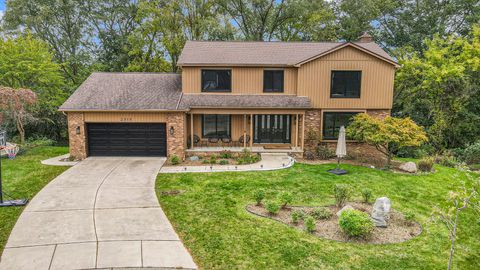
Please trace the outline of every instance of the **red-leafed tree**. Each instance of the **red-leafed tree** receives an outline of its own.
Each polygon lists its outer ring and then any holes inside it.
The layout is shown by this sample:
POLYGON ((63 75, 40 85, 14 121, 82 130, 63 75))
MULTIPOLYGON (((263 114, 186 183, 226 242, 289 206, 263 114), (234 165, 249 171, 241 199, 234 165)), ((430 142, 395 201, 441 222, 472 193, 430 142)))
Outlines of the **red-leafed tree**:
POLYGON ((25 131, 24 126, 27 121, 31 121, 34 119, 31 113, 31 107, 37 102, 37 98, 36 94, 32 91, 28 89, 15 89, 7 87, 0 86, 0 123, 3 121, 8 121, 12 122, 15 126, 19 134, 21 144, 25 143, 25 131))

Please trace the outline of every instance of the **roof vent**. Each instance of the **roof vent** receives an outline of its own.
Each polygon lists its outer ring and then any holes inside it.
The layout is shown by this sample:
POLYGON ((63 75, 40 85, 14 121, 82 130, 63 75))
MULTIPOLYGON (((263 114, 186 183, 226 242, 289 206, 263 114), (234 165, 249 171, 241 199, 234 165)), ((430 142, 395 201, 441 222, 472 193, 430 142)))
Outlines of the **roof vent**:
POLYGON ((357 41, 359 42, 363 42, 365 43, 369 42, 373 42, 373 37, 369 34, 367 33, 369 32, 363 32, 361 36, 359 37, 357 41))

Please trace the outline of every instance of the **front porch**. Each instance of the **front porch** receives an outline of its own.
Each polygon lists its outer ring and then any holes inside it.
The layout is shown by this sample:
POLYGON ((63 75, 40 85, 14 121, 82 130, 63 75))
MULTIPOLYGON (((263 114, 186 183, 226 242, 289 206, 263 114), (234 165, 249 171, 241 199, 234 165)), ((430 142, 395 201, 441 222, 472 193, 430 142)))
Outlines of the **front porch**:
POLYGON ((197 109, 191 111, 187 116, 187 153, 212 152, 219 152, 223 151, 240 152, 246 149, 258 153, 303 153, 304 149, 305 125, 305 110, 235 110, 197 109))

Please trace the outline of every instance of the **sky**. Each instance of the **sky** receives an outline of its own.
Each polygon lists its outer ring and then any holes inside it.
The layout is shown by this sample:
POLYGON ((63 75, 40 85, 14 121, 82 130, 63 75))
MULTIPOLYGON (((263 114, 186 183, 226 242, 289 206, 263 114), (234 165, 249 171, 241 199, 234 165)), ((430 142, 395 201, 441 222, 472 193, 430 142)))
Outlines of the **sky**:
POLYGON ((5 0, 0 0, 0 19, 2 18, 4 13, 5 7, 5 0))

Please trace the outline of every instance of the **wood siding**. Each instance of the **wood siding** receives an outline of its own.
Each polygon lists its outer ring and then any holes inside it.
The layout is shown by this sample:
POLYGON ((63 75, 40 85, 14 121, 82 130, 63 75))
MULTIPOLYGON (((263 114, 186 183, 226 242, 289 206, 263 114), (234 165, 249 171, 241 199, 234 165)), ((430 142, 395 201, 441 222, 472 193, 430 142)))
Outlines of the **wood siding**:
POLYGON ((141 112, 137 113, 133 112, 85 112, 84 115, 85 122, 96 123, 122 123, 120 122, 129 123, 152 123, 167 122, 167 114, 163 113, 155 112, 156 113, 141 112))
POLYGON ((333 53, 307 63, 301 66, 298 71, 298 96, 305 96, 310 97, 313 108, 330 109, 388 109, 392 107, 393 97, 393 86, 395 69, 394 66, 368 54, 351 47, 347 47, 333 53), (330 98, 331 70, 362 70, 361 89, 360 98, 330 98))
MULTIPOLYGON (((284 93, 263 93, 263 70, 271 70, 274 68, 250 67, 232 67, 232 94, 284 94, 295 95, 297 87, 297 68, 284 68, 284 93)), ((183 67, 182 72, 182 87, 184 93, 201 93, 201 67, 183 67)), ((214 69, 225 69, 223 68, 211 68, 214 69)), ((214 95, 219 93, 210 93, 214 95)), ((210 94, 209 92, 204 94, 210 94)))

